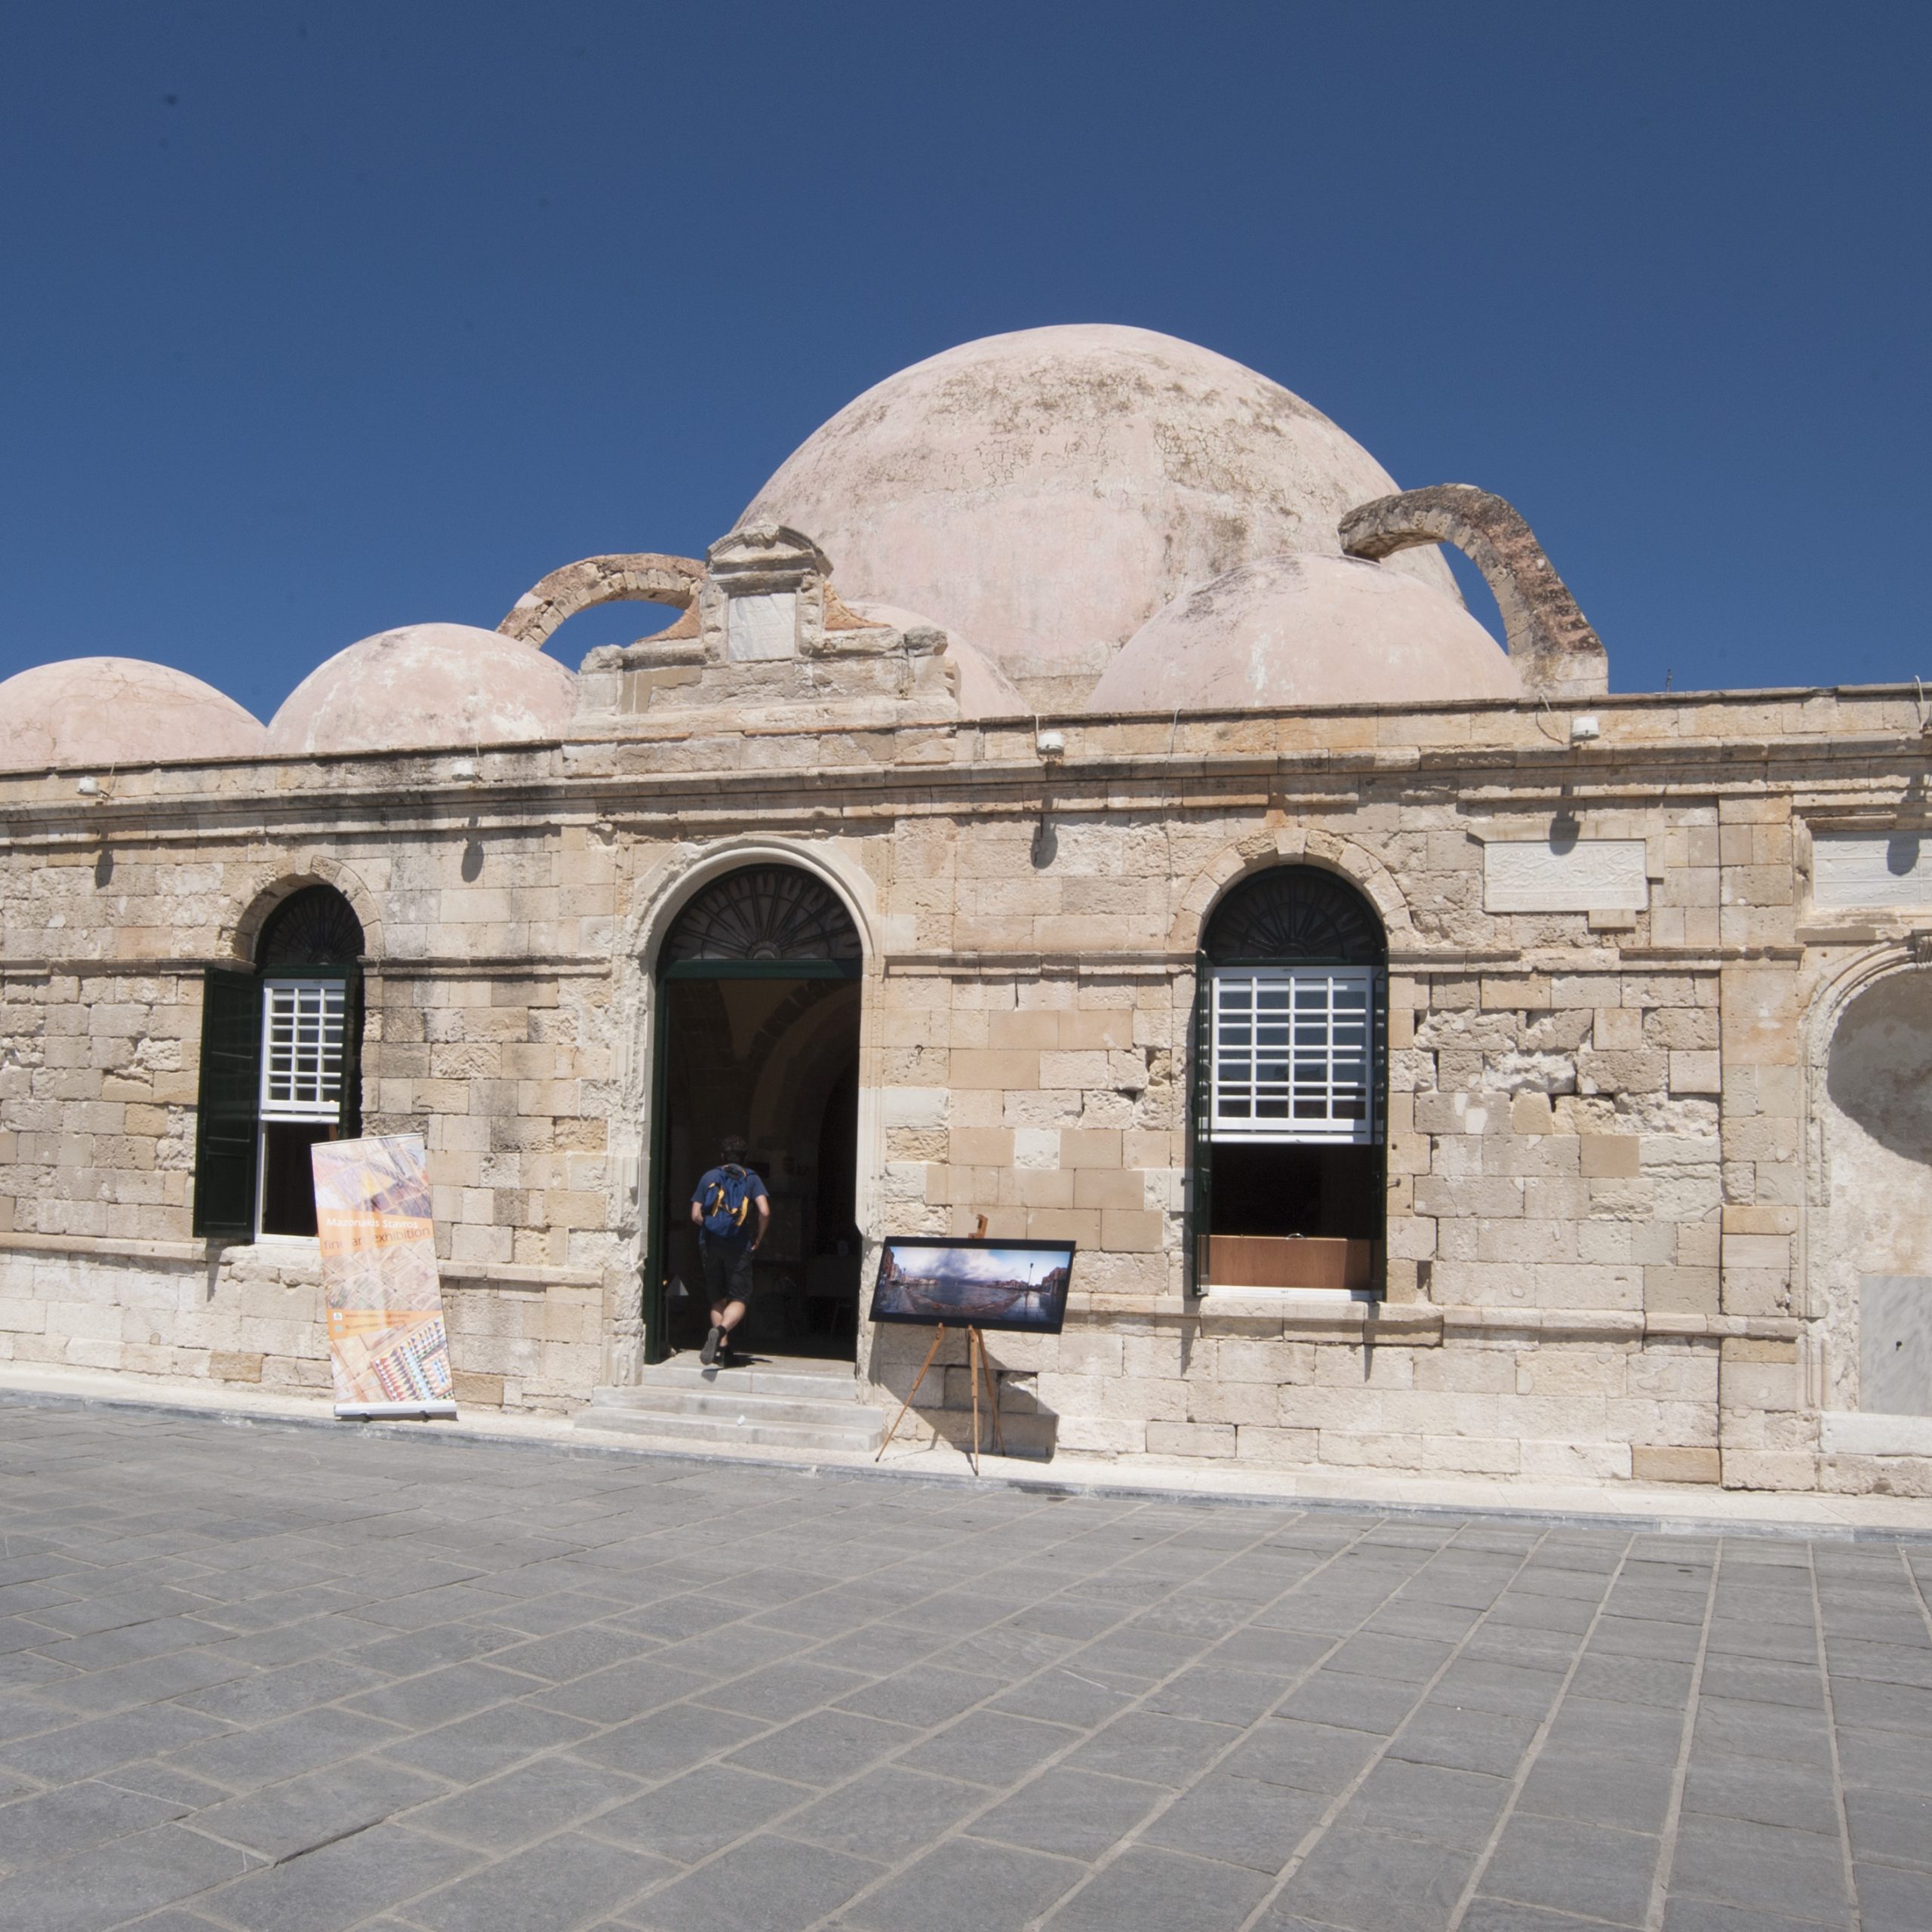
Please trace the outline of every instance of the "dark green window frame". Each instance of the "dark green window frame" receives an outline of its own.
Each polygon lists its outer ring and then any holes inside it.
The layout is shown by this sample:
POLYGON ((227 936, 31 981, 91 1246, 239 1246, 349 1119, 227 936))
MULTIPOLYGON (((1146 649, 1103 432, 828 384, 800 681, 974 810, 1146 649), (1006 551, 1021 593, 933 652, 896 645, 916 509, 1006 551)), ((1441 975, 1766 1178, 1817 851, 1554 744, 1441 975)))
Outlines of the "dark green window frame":
POLYGON ((1214 1044, 1214 975, 1217 967, 1367 967, 1373 970, 1371 1049, 1377 1190, 1383 1205, 1375 1243, 1375 1279, 1380 1281, 1386 1258, 1388 977, 1386 935, 1372 903, 1354 883, 1316 866, 1289 862, 1251 873, 1229 889, 1208 918, 1198 953, 1189 1036, 1188 1143, 1189 1158, 1185 1194, 1183 1269, 1185 1292, 1201 1297, 1211 1287, 1209 1241, 1212 1226, 1214 1145, 1211 1101, 1214 1044))
POLYGON ((269 982, 293 980, 340 981, 346 988, 342 1084, 335 1124, 337 1137, 354 1137, 361 1130, 361 1061, 364 1032, 363 975, 359 960, 310 960, 304 955, 318 951, 361 946, 361 929, 346 900, 330 888, 309 888, 294 895, 264 926, 256 966, 205 968, 191 1227, 195 1237, 250 1243, 258 1236, 263 1121, 261 1105, 263 989, 269 982))

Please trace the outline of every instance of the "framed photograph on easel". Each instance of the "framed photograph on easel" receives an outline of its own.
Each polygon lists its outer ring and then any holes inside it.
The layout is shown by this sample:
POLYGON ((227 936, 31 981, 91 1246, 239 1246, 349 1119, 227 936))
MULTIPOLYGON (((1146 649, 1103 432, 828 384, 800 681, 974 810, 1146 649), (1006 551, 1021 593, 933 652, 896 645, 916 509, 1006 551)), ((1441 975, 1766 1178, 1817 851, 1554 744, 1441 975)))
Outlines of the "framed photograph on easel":
POLYGON ((973 1401, 973 1464, 977 1474, 980 1449, 980 1399, 983 1383, 988 1397, 996 1443, 1004 1453, 997 1390, 982 1331, 994 1330, 1023 1334, 1058 1334, 1063 1327, 1075 1243, 1044 1240, 909 1237, 890 1238, 883 1244, 870 1313, 874 1323, 928 1326, 935 1329, 932 1345, 877 1454, 881 1457, 940 1349, 948 1327, 964 1329, 973 1401))
POLYGON ((1056 1335, 1063 1328, 1075 1245, 1072 1241, 975 1238, 903 1237, 884 1242, 871 1310, 874 1322, 962 1327, 1056 1335))

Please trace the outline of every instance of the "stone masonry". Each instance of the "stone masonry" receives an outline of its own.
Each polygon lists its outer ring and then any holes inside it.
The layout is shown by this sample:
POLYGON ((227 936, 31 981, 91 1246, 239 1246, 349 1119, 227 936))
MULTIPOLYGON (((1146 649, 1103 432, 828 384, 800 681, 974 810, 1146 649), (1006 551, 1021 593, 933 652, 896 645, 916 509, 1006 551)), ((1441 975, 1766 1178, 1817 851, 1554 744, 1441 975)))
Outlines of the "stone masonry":
MULTIPOLYGON (((1923 782, 1926 744, 1909 690, 1595 697, 1594 740, 1545 700, 1259 713, 971 719, 931 671, 944 638, 869 632, 724 712, 614 660, 563 741, 489 749, 176 765, 0 778, 0 1353, 14 1359, 320 1389, 328 1375, 312 1242, 210 1245, 189 1237, 202 968, 243 958, 267 910, 300 883, 327 880, 349 896, 368 936, 365 1124, 428 1137, 460 1398, 468 1403, 565 1411, 636 1374, 654 945, 694 882, 755 858, 818 870, 850 905, 864 940, 860 1223, 866 1231, 1070 1235, 1081 1247, 1065 1334, 992 1340, 1011 1432, 1026 1447, 1611 1482, 1629 1478, 1932 1494, 1932 1442, 1838 1429, 1832 1414, 1856 1399, 1857 1340, 1841 1306, 1813 1288, 1816 1014, 1849 971, 1909 970, 1932 909, 1821 906, 1812 887, 1814 836, 1901 823, 1923 782), (1387 1266, 1378 1299, 1280 1300, 1183 1292, 1188 1021, 1202 922, 1231 882, 1284 861, 1341 872, 1379 909, 1390 947, 1387 1266), (1493 853, 1506 844, 1627 866, 1623 884, 1572 909, 1503 909, 1493 853)), ((861 1335, 860 1378, 903 1393, 924 1337, 861 1335)), ((964 1428, 964 1356, 927 1426, 964 1428)))

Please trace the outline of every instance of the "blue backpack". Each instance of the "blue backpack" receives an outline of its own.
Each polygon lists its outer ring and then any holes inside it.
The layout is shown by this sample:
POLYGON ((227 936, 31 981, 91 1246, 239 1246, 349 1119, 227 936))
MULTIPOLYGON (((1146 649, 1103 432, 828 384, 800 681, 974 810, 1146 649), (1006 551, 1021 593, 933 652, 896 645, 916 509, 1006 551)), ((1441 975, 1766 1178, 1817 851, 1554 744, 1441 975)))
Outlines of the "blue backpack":
POLYGON ((749 1174, 743 1167, 729 1164, 719 1170, 719 1178, 711 1183, 702 1204, 702 1225, 705 1232, 722 1239, 742 1233, 750 1208, 749 1174))

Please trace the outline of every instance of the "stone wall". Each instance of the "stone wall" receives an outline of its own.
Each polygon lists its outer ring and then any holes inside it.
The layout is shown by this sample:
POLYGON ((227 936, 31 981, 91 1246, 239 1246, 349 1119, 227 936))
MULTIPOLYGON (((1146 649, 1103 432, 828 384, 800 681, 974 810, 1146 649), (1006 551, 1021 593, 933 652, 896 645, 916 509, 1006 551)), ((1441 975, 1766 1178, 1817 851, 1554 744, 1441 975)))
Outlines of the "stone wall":
MULTIPOLYGON (((189 1235, 202 967, 241 958, 278 895, 325 878, 352 897, 370 937, 364 1109, 369 1128, 426 1134, 463 1398, 563 1410, 635 1370, 653 944, 694 880, 752 855, 817 865, 848 897, 866 938, 860 1221, 870 1233, 971 1231, 1072 1237, 1082 1250, 1066 1334, 992 1341, 1016 1435, 1033 1447, 1608 1481, 1632 1477, 1758 1486, 1932 1487, 1932 1459, 1827 1439, 1856 1340, 1807 1257, 1809 1039, 1820 989, 1868 958, 1908 959, 1921 912, 1810 903, 1810 832, 1894 822, 1924 761, 1909 693, 1599 700, 1600 740, 1571 746, 1564 717, 1522 704, 1161 719, 1061 718, 1065 757, 1041 760, 1027 722, 724 718, 700 740, 673 711, 617 714, 566 746, 125 771, 89 797, 66 774, 0 778, 0 1346, 19 1359, 319 1388, 326 1378, 312 1244, 203 1247, 189 1235), (1391 949, 1386 1298, 1323 1304, 1183 1292, 1187 1019, 1201 923, 1235 879, 1286 860, 1343 871, 1380 910, 1391 949)), ((889 1331, 867 1342, 862 1374, 903 1392, 925 1339, 889 1331)), ((961 1360, 927 1423, 958 1433, 971 1396, 961 1360)))

